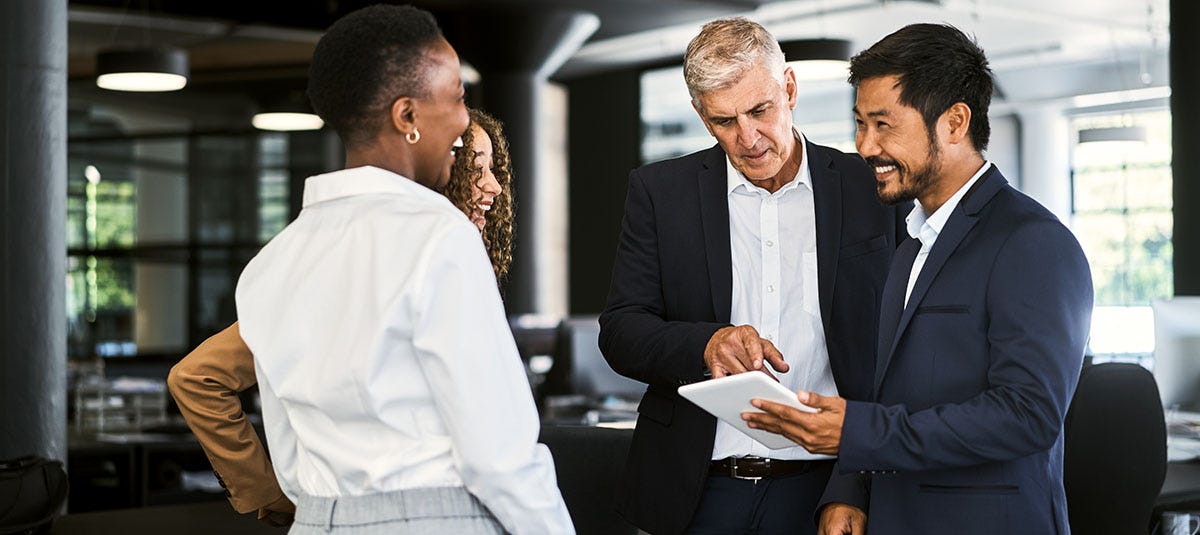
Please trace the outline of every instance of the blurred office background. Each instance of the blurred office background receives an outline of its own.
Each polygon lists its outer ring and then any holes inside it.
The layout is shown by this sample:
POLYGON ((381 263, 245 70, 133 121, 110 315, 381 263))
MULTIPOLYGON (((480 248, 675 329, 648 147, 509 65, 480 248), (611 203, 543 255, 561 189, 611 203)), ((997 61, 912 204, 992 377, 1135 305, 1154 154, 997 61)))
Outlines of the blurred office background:
MULTIPOLYGON (((1089 356, 1096 362, 1117 360, 1154 367, 1156 329, 1151 303, 1200 294, 1200 214, 1189 206, 1200 202, 1200 76, 1195 58, 1200 40, 1186 29, 1200 23, 1200 8, 1185 0, 497 0, 418 0, 411 2, 434 12, 463 61, 469 103, 503 119, 513 152, 518 219, 515 261, 504 291, 511 322, 547 423, 594 424, 631 417, 642 386, 611 374, 595 347, 595 316, 604 306, 630 169, 713 145, 689 103, 680 65, 684 47, 706 19, 741 14, 761 22, 783 42, 791 60, 815 59, 814 39, 857 52, 908 22, 949 22, 978 37, 998 80, 990 115, 993 131, 989 156, 1019 188, 1048 206, 1076 233, 1091 262, 1097 298, 1089 356)), ((341 167, 342 149, 333 133, 316 125, 262 129, 253 119, 264 112, 309 112, 303 94, 308 61, 322 30, 339 16, 373 2, 355 0, 163 1, 141 0, 6 0, 4 8, 5 114, 50 127, 6 133, 8 161, 65 148, 61 163, 22 164, 34 174, 5 173, 5 259, 47 253, 47 262, 11 262, 5 266, 5 342, 0 357, 9 381, 29 383, 28 392, 51 405, 4 424, 17 432, 10 448, 28 444, 63 458, 68 447, 80 451, 77 467, 91 471, 69 507, 78 511, 186 501, 206 492, 203 480, 184 490, 183 475, 207 470, 202 454, 172 446, 111 460, 113 432, 171 431, 179 422, 161 385, 170 366, 196 345, 235 320, 233 289, 244 264, 299 211, 304 178, 341 167), (110 69, 113 49, 153 50, 174 47, 187 63, 186 87, 167 92, 132 92, 98 88, 97 75, 110 69), (46 86, 22 84, 22 55, 58 58, 46 86), (20 320, 25 300, 41 303, 27 314, 56 314, 66 321, 20 320), (23 202, 28 189, 49 200, 42 205, 23 202), (124 481, 137 464, 139 482, 124 481), (105 476, 120 492, 104 492, 105 476)), ((853 89, 836 72, 801 81, 795 122, 811 140, 854 152, 853 89)), ((1200 361, 1200 342, 1189 342, 1200 308, 1184 304, 1168 313, 1183 325, 1169 330, 1174 354, 1200 361)), ((1184 394, 1200 389, 1200 365, 1183 364, 1184 394)))
MULTIPOLYGON (((848 40, 855 52, 909 21, 950 21, 976 36, 989 55, 999 83, 990 116, 995 131, 988 155, 1022 189, 1048 206, 1077 233, 1093 263, 1098 305, 1092 351, 1099 355, 1149 355, 1153 347, 1149 301, 1174 296, 1171 90, 1169 8, 1167 0, 1059 3, 1032 1, 594 1, 576 0, 543 10, 530 1, 428 2, 469 67, 470 102, 506 118, 513 140, 520 227, 514 276, 507 287, 511 314, 597 314, 603 305, 620 219, 627 171, 638 165, 704 148, 713 143, 691 108, 679 65, 682 50, 704 19, 742 13, 762 22, 784 42, 817 38, 848 40), (1087 142, 1088 130, 1116 127, 1138 132, 1133 141, 1087 142), (547 32, 550 43, 515 42, 528 31, 547 32), (528 16, 499 17, 490 10, 529 10, 528 16), (508 94, 528 86, 536 101, 508 94)), ((303 111, 306 63, 324 25, 364 2, 161 2, 84 0, 68 2, 67 283, 68 352, 72 358, 173 358, 233 320, 232 289, 243 264, 298 211, 304 177, 340 166, 341 146, 328 130, 277 132, 255 129, 251 117, 262 111, 303 111), (111 48, 181 47, 190 61, 190 78, 182 91, 131 94, 96 87, 96 56, 111 48)), ((853 152, 852 90, 841 77, 801 82, 796 123, 815 141, 853 152)))

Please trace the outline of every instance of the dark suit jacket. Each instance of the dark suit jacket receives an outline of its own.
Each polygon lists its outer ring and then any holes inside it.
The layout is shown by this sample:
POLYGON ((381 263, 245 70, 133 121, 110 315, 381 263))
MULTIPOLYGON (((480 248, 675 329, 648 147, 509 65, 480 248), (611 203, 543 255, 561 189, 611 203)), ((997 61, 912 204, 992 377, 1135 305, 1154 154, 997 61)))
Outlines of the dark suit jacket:
POLYGON ((857 501, 868 510, 868 533, 875 534, 1069 534, 1062 474, 1062 424, 1080 371, 1092 307, 1092 287, 1088 263, 1074 236, 1046 209, 1010 186, 995 167, 984 173, 952 213, 924 263, 906 307, 902 303, 910 269, 921 244, 911 238, 900 245, 887 281, 881 318, 873 403, 848 401, 838 464, 824 501, 857 501), (865 489, 853 480, 869 477, 869 503, 863 501, 865 489))
MULTIPOLYGON (((730 324, 732 290, 732 271, 725 153, 717 146, 704 151, 643 167, 631 173, 622 230, 607 306, 601 317, 600 348, 615 371, 649 385, 638 409, 639 417, 622 484, 618 487, 617 509, 636 526, 655 534, 682 532, 699 502, 712 452, 716 426, 715 418, 677 395, 676 387, 704 379, 703 349, 715 331, 730 324)), ((833 373, 840 393, 852 399, 865 399, 873 377, 875 334, 883 284, 894 248, 896 229, 895 209, 883 207, 876 199, 874 177, 860 157, 810 143, 806 145, 814 192, 820 306, 833 373)))

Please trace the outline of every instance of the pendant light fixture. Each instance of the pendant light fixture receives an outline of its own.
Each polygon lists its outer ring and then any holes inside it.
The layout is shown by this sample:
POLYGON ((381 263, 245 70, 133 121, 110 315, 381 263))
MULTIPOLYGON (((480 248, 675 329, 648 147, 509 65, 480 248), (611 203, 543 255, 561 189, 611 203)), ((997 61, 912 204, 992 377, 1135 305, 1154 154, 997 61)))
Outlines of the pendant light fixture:
POLYGON ((844 39, 834 39, 820 38, 794 40, 781 43, 781 48, 788 64, 794 71, 797 81, 845 80, 848 75, 851 41, 844 39))
POLYGON ((269 111, 255 114, 251 119, 251 123, 256 129, 272 131, 298 131, 317 130, 323 127, 325 123, 316 115, 311 113, 297 112, 269 111))
POLYGON ((173 47, 155 47, 134 49, 108 50, 100 52, 96 57, 97 86, 108 90, 138 92, 162 92, 179 90, 186 86, 189 74, 188 56, 184 50, 173 47))
POLYGON ((1078 140, 1079 144, 1090 143, 1144 143, 1147 139, 1145 127, 1139 126, 1116 126, 1114 127, 1106 127, 1082 129, 1078 133, 1078 140))
POLYGON ((260 96, 258 113, 255 113, 251 119, 251 123, 254 128, 261 130, 284 132, 318 130, 324 126, 324 122, 313 111, 302 89, 294 89, 260 96))

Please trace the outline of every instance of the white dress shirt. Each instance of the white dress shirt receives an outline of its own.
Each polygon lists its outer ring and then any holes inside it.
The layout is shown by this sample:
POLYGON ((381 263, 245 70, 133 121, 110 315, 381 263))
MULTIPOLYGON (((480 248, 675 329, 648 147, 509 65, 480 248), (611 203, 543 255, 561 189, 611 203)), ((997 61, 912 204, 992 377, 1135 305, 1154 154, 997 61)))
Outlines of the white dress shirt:
POLYGON ((247 265, 238 283, 236 298, 242 337, 254 355, 266 431, 276 473, 284 493, 295 501, 298 492, 316 496, 362 495, 414 488, 464 486, 512 533, 574 533, 572 524, 556 484, 555 469, 547 449, 537 442, 539 419, 478 230, 446 198, 400 175, 372 167, 360 167, 307 178, 302 212, 247 265))
POLYGON ((921 247, 913 263, 907 285, 905 297, 905 308, 907 304, 916 281, 938 236, 948 220, 950 216, 965 194, 991 165, 990 161, 985 161, 982 167, 941 206, 931 215, 927 215, 920 202, 916 202, 914 207, 906 219, 906 226, 908 234, 921 242, 921 247))
MULTIPOLYGON (((806 390, 825 395, 838 395, 830 366, 819 305, 814 201, 808 158, 803 138, 797 133, 803 162, 795 178, 773 193, 752 184, 727 161, 728 202, 732 264, 732 294, 731 323, 735 325, 749 324, 779 349, 791 369, 785 375, 774 372, 784 386, 793 391, 806 390)), ((751 455, 776 459, 827 459, 832 457, 811 454, 801 447, 771 450, 726 423, 718 421, 712 459, 751 455)))

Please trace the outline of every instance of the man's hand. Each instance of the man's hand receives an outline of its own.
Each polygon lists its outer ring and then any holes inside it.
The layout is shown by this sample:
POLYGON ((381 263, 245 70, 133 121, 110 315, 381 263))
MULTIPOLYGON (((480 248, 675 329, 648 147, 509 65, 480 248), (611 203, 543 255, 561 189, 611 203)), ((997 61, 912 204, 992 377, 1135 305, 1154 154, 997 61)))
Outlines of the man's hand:
POLYGON ((818 535, 861 535, 865 534, 866 515, 861 509, 847 504, 839 503, 831 503, 823 508, 821 512, 818 535))
POLYGON ((706 365, 714 378, 718 378, 750 371, 762 371, 775 378, 763 365, 764 359, 775 370, 781 373, 787 372, 789 368, 782 355, 772 342, 760 336, 753 326, 741 325, 721 328, 713 334, 706 346, 703 357, 706 365))
POLYGON ((818 413, 808 413, 785 405, 756 398, 750 401, 753 406, 766 412, 744 412, 741 417, 748 422, 749 427, 764 430, 785 436, 803 447, 811 453, 819 454, 836 455, 839 450, 846 405, 845 399, 834 396, 821 396, 810 392, 800 391, 797 396, 800 402, 811 407, 818 409, 818 413))

